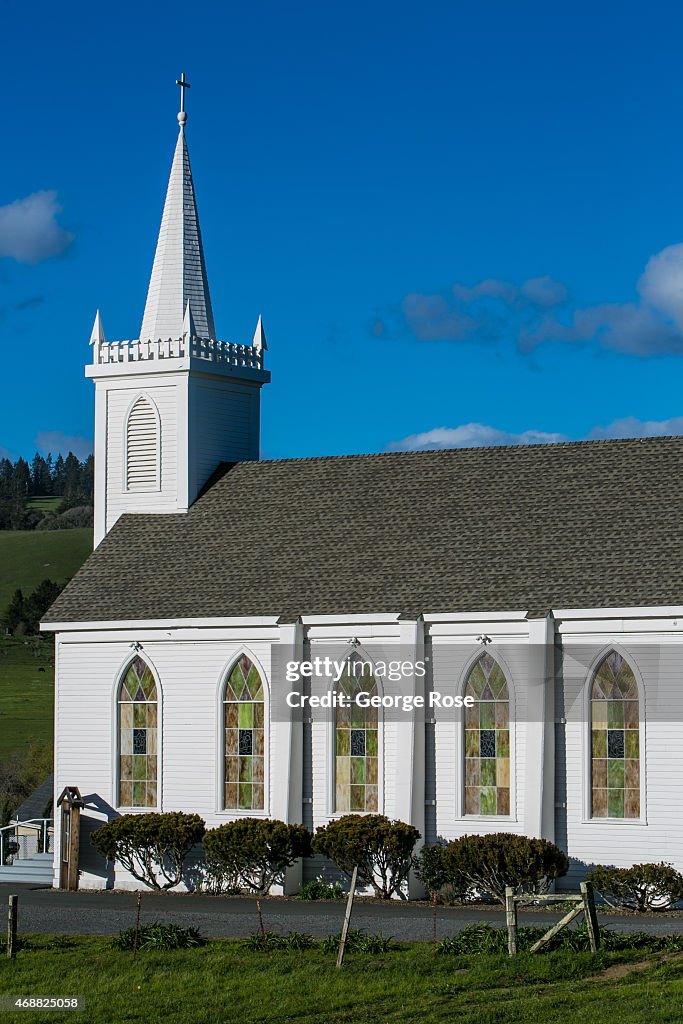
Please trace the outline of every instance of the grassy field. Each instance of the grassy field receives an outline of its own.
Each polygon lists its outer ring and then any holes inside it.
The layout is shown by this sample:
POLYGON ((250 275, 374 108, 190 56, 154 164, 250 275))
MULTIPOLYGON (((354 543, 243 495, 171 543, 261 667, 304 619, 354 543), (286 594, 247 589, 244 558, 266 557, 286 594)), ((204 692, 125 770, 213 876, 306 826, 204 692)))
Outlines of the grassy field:
MULTIPOLYGON (((660 1024, 683 1020, 683 954, 644 956, 642 951, 590 954, 564 951, 509 960, 504 956, 434 956, 429 946, 421 944, 380 955, 352 954, 341 971, 334 968, 334 956, 320 951, 262 953, 249 951, 236 941, 218 940, 198 949, 140 953, 137 959, 112 948, 111 940, 95 938, 55 939, 35 936, 13 961, 0 959, 0 992, 13 995, 84 996, 87 1008, 76 1019, 97 1024, 160 1021, 170 1024, 286 1024, 437 1024, 456 1021, 460 1024, 612 1024, 660 1024)), ((55 1021, 69 1016, 63 1012, 3 1012, 2 1021, 55 1021)))
POLYGON ((21 588, 25 593, 31 591, 42 579, 49 578, 59 583, 73 576, 92 550, 92 530, 88 528, 57 531, 0 531, 0 610, 4 610, 16 589, 21 588))
POLYGON ((48 511, 57 512, 58 508, 62 504, 63 498, 59 496, 37 496, 26 499, 26 508, 42 511, 48 511))
POLYGON ((52 637, 38 638, 4 638, 0 639, 0 761, 13 751, 26 749, 32 740, 51 742, 53 737, 53 714, 54 666, 52 637))
MULTIPOLYGON (((53 734, 53 646, 52 637, 41 638, 0 638, 0 760, 13 751, 27 748, 31 740, 51 741, 53 734)), ((4 611, 16 589, 20 588, 26 595, 45 577, 61 583, 74 575, 92 549, 92 532, 89 528, 61 531, 0 531, 0 611, 4 611)), ((33 498, 47 508, 50 503, 61 502, 59 498, 33 498)))

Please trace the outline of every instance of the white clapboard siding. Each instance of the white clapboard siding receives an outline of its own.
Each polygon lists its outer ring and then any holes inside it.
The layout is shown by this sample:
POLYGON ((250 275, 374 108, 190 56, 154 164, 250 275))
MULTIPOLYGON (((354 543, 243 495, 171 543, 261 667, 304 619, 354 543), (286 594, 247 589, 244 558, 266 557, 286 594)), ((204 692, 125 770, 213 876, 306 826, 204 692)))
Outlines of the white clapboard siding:
POLYGON ((141 395, 135 402, 129 414, 126 433, 126 486, 129 491, 149 491, 159 489, 159 463, 160 443, 157 413, 150 401, 141 395))
POLYGON ((175 383, 166 382, 147 387, 143 396, 137 388, 119 387, 108 391, 106 405, 107 452, 105 461, 106 485, 106 530, 110 529, 121 514, 129 512, 140 513, 170 513, 178 510, 178 390, 175 383), (150 435, 148 408, 155 414, 155 449, 150 445, 144 446, 145 434, 150 435), (140 401, 149 403, 138 411, 140 401), (154 463, 149 462, 154 450, 154 463))

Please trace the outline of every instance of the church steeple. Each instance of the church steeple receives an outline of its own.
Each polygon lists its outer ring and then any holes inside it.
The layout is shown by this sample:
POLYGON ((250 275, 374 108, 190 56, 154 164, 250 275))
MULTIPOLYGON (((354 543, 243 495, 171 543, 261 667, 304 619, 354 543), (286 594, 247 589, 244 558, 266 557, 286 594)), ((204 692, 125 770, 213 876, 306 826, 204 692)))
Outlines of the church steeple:
POLYGON ((216 339, 191 172, 184 130, 187 119, 183 93, 189 86, 183 75, 178 83, 181 88, 180 132, 175 151, 140 337, 125 341, 106 340, 99 311, 91 334, 92 362, 85 373, 95 381, 95 543, 96 547, 122 514, 169 514, 186 512, 220 463, 259 459, 260 388, 271 379, 264 365, 267 345, 260 317, 251 345, 216 339))
POLYGON ((196 336, 203 339, 212 339, 216 337, 193 181, 185 133, 187 117, 184 107, 185 89, 190 87, 183 74, 177 83, 181 88, 181 109, 178 114, 179 134, 174 154, 140 335, 142 341, 176 339, 182 336, 186 310, 189 303, 196 336))

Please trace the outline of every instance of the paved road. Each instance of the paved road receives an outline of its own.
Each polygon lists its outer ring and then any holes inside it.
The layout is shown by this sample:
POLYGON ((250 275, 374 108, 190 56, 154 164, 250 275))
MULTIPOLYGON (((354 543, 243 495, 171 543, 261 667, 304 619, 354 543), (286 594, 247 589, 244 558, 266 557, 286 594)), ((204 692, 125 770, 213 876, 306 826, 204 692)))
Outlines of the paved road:
MULTIPOLYGON (((11 892, 19 893, 19 931, 40 933, 110 935, 135 924, 135 894, 109 891, 71 893, 26 885, 1 884, 0 889, 0 914, 11 892)), ((244 937, 258 929, 254 898, 144 893, 140 920, 147 922, 155 920, 171 921, 185 926, 194 925, 209 937, 244 937)), ((393 901, 383 904, 359 899, 354 906, 352 926, 371 932, 381 931, 402 940, 429 940, 432 936, 432 908, 428 904, 393 901)), ((285 933, 292 929, 319 937, 340 931, 345 901, 308 902, 274 897, 262 900, 264 920, 267 929, 285 933)), ((683 933, 683 918, 680 914, 642 915, 601 914, 600 923, 615 930, 628 932, 645 930, 655 934, 683 933)), ((475 921, 504 927, 503 909, 483 907, 469 909, 439 907, 437 911, 437 934, 439 938, 452 934, 475 921)), ((519 914, 519 925, 549 925, 560 917, 559 913, 526 911, 519 914)))

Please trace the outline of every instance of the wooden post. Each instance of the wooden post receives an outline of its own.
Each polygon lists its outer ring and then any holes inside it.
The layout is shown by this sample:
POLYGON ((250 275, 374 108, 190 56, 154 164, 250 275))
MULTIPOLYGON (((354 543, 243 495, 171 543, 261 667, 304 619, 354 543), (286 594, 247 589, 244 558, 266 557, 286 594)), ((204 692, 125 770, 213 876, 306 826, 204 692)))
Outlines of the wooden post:
POLYGON ((595 908, 593 886, 590 882, 581 882, 580 889, 583 899, 583 905, 585 912, 586 925, 589 937, 591 952, 597 952, 600 945, 600 931, 596 912, 595 908))
POLYGON ((135 960, 137 953, 139 941, 140 929, 141 892, 138 892, 136 899, 136 920, 133 944, 132 959, 135 960))
POLYGON ((515 901, 512 887, 507 886, 505 890, 505 898, 506 920, 508 935, 508 953, 510 957, 516 956, 518 949, 517 912, 517 905, 515 901))
POLYGON ((343 963, 347 938, 351 916, 357 881, 358 868, 356 864, 353 870, 343 925, 340 942, 336 967, 340 968, 343 963))
POLYGON ((261 906, 260 897, 257 896, 256 902, 259 925, 264 950, 267 951, 268 947, 267 937, 264 925, 261 906))
POLYGON ((80 806, 74 805, 71 809, 71 823, 69 839, 69 846, 68 875, 67 888, 71 891, 78 891, 79 872, 80 818, 80 806))
POLYGON ((17 925, 18 895, 9 895, 8 906, 7 939, 7 958, 16 958, 17 934, 17 925))

